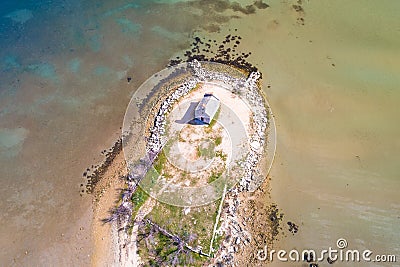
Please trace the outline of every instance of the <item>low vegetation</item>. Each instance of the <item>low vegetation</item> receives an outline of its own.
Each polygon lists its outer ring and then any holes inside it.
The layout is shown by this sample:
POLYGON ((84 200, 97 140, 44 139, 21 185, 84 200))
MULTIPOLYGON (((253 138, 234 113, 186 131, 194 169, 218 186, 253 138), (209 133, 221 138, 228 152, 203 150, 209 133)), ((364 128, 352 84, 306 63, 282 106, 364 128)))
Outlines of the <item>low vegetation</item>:
POLYGON ((209 125, 208 126, 209 128, 213 128, 214 126, 217 122, 220 114, 221 108, 218 108, 218 109, 209 125))
POLYGON ((138 187, 135 192, 132 196, 131 200, 132 200, 133 207, 133 211, 132 215, 133 219, 136 215, 136 214, 140 208, 148 198, 150 196, 140 187, 138 187))

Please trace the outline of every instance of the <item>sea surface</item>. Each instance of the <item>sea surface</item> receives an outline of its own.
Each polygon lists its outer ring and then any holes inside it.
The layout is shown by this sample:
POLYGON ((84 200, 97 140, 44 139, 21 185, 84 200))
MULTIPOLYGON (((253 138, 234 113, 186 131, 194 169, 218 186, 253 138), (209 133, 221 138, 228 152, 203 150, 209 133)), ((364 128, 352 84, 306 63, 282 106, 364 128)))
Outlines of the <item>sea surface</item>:
MULTIPOLYGON (((252 53, 248 60, 263 72, 263 84, 274 114, 277 126, 277 154, 271 173, 271 201, 276 203, 284 216, 282 235, 274 246, 279 249, 322 249, 336 246, 336 239, 345 238, 350 249, 369 249, 378 254, 396 254, 400 262, 400 138, 400 87, 400 2, 395 0, 373 1, 302 1, 303 11, 297 11, 292 7, 297 1, 268 1, 269 8, 246 13, 237 9, 237 4, 225 0, 205 1, 152 1, 148 0, 74 1, 6 1, 0 4, 0 245, 0 266, 89 266, 92 252, 91 224, 92 220, 91 197, 81 192, 85 179, 82 172, 103 160, 102 151, 112 146, 119 135, 125 110, 132 94, 145 79, 164 68, 170 59, 183 53, 197 35, 221 41, 233 30, 243 38, 239 50, 252 53), (287 231, 286 221, 299 224, 299 232, 293 235, 287 231)), ((253 1, 237 1, 244 7, 253 1)))

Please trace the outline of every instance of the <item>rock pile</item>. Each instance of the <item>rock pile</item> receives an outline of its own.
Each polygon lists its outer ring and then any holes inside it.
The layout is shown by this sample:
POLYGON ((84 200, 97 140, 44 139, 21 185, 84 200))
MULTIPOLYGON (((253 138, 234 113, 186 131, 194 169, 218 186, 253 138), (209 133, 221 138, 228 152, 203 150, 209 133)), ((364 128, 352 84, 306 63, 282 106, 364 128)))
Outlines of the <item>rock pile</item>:
POLYGON ((87 180, 86 184, 81 184, 81 194, 85 193, 93 193, 96 186, 113 161, 114 159, 121 150, 122 148, 122 139, 118 139, 110 149, 102 151, 102 154, 106 157, 102 164, 96 165, 92 165, 91 168, 87 168, 85 172, 84 170, 83 176, 87 180))
POLYGON ((244 91, 244 96, 250 105, 252 109, 253 128, 254 132, 250 139, 250 151, 247 155, 246 160, 241 164, 245 171, 245 174, 239 183, 239 191, 247 190, 246 191, 250 190, 251 185, 256 179, 260 179, 257 174, 258 174, 257 166, 261 158, 263 151, 262 151, 265 144, 268 121, 267 113, 264 100, 259 91, 257 82, 260 77, 260 73, 254 71, 245 82, 245 86, 242 90, 244 91))
POLYGON ((242 49, 239 48, 242 38, 241 36, 232 34, 228 34, 222 42, 215 40, 207 39, 198 37, 194 37, 194 41, 191 45, 191 48, 184 53, 183 58, 179 56, 175 59, 170 60, 169 66, 173 66, 183 62, 193 62, 193 60, 214 62, 232 66, 244 70, 249 73, 257 71, 257 68, 247 61, 247 58, 253 53, 249 52, 248 53, 238 52, 242 49))
POLYGON ((217 265, 223 266, 227 265, 228 266, 233 265, 234 255, 236 253, 242 249, 242 247, 248 245, 251 241, 251 237, 250 233, 245 230, 246 222, 239 223, 237 213, 240 204, 240 200, 238 197, 239 192, 237 188, 233 188, 230 192, 225 199, 225 204, 223 214, 221 217, 222 223, 220 227, 217 232, 220 235, 225 234, 225 238, 220 247, 220 250, 215 260, 217 265))
POLYGON ((179 87, 170 95, 167 98, 161 105, 154 120, 153 125, 150 129, 150 135, 147 141, 147 151, 157 153, 161 150, 166 141, 162 137, 165 133, 166 120, 166 116, 171 110, 176 101, 183 96, 187 94, 195 87, 198 82, 198 79, 192 79, 187 81, 179 87))

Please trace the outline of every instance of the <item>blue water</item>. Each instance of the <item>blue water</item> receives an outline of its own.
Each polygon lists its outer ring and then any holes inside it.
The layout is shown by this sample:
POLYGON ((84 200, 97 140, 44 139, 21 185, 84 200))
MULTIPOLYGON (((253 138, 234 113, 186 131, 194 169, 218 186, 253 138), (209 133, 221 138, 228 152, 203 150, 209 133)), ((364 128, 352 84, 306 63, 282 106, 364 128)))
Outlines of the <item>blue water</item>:
POLYGON ((73 1, 3 1, 0 5, 0 206, 1 213, 0 218, 0 266, 38 266, 59 265, 66 266, 89 265, 92 251, 91 234, 91 197, 86 195, 80 196, 81 186, 86 181, 82 174, 86 168, 103 160, 101 151, 111 146, 118 137, 126 107, 133 92, 145 79, 166 66, 170 58, 188 47, 194 30, 206 25, 231 20, 219 12, 205 11, 178 1, 125 1, 84 1, 74 0, 73 1), (126 76, 133 77, 129 84, 126 76))

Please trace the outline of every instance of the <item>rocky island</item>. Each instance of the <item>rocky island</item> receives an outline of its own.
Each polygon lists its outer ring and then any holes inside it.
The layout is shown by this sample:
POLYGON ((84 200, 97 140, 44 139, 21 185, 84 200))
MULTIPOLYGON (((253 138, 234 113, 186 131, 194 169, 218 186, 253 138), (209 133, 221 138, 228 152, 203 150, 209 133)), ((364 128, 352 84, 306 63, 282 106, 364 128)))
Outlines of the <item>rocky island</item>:
POLYGON ((132 98, 124 120, 122 144, 127 168, 125 189, 121 192, 121 201, 106 221, 112 224, 113 239, 112 243, 117 244, 114 254, 116 263, 124 265, 178 265, 233 264, 237 253, 245 246, 252 242, 252 233, 246 229, 246 218, 242 218, 239 211, 241 201, 247 199, 249 194, 254 194, 263 183, 272 164, 275 150, 275 128, 271 111, 260 89, 261 84, 259 72, 248 73, 224 64, 194 61, 170 67, 154 75, 139 88, 132 98), (204 96, 213 96, 217 101, 210 121, 206 122, 196 117, 195 111, 202 103, 204 96))

